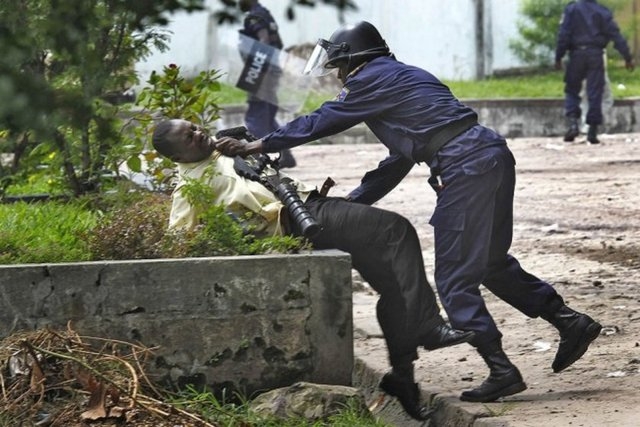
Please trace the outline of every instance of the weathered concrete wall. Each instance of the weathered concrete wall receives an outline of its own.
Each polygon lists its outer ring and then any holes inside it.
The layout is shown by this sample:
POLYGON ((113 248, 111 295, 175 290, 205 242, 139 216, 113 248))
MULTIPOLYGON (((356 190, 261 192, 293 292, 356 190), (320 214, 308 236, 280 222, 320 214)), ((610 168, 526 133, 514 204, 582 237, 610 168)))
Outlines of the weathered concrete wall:
MULTIPOLYGON (((511 99, 507 100, 464 100, 464 103, 472 108, 478 113, 480 122, 494 129, 507 138, 526 137, 553 137, 563 135, 566 130, 566 119, 564 115, 564 101, 560 99, 511 99)), ((601 133, 631 133, 640 131, 640 99, 626 99, 622 100, 615 100, 611 109, 606 111, 601 133)))
MULTIPOLYGON (((566 130, 566 120, 564 114, 564 100, 555 99, 519 99, 497 100, 463 100, 464 103, 472 108, 478 113, 480 123, 492 128, 507 138, 528 137, 559 136, 564 134, 566 130)), ((640 132, 640 98, 615 100, 612 107, 605 115, 605 121, 600 133, 627 133, 640 132)), ((341 134, 325 138, 322 143, 363 143, 375 141, 374 135, 363 125, 359 125, 341 134)), ((243 121, 245 105, 225 106, 222 113, 221 128, 241 125, 243 121)), ((293 114, 281 110, 278 120, 283 124, 295 117, 293 114)))
POLYGON ((350 385, 353 365, 352 298, 350 256, 338 251, 317 251, 310 254, 154 260, 0 266, 0 336, 4 337, 16 330, 30 330, 49 325, 64 326, 71 320, 73 329, 84 335, 139 342, 150 347, 156 346, 153 375, 174 384, 194 383, 199 385, 206 384, 219 391, 222 387, 239 389, 249 394, 255 391, 289 385, 297 381, 350 385))

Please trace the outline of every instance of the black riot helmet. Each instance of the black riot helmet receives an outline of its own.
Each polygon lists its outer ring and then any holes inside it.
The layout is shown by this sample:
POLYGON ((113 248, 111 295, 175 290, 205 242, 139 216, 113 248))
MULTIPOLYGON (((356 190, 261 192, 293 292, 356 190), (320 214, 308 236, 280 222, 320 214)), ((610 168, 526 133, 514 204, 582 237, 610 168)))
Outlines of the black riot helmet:
POLYGON ((329 40, 319 39, 317 44, 309 59, 305 68, 304 73, 318 76, 328 74, 333 68, 340 68, 343 73, 348 73, 364 62, 379 56, 389 55, 390 51, 385 41, 375 27, 367 21, 362 21, 356 24, 343 26, 334 32, 329 40))

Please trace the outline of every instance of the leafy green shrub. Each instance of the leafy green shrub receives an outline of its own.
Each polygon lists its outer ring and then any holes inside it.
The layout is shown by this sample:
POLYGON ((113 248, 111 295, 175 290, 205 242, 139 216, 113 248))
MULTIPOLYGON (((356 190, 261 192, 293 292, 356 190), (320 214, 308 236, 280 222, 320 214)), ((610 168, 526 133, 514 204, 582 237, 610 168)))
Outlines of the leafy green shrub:
POLYGON ((520 36, 519 39, 510 40, 509 46, 516 56, 528 64, 543 66, 551 64, 554 60, 554 55, 556 39, 558 29, 563 10, 566 5, 566 0, 522 0, 520 10, 525 19, 518 21, 517 25, 520 36))
POLYGON ((303 238, 288 236, 278 236, 272 237, 256 236, 252 227, 250 215, 242 218, 237 218, 229 215, 222 205, 212 205, 210 201, 214 198, 213 189, 199 180, 192 180, 182 187, 181 190, 198 213, 199 224, 188 237, 191 243, 191 256, 214 255, 229 255, 275 253, 292 253, 309 247, 303 238))
POLYGON ((303 239, 289 236, 261 237, 252 234, 251 228, 246 228, 244 218, 235 218, 229 215, 222 206, 209 203, 213 198, 212 189, 203 183, 194 180, 186 185, 183 190, 198 212, 199 225, 190 231, 167 231, 168 218, 171 204, 170 198, 163 193, 141 191, 130 193, 125 197, 103 199, 99 202, 94 202, 94 208, 101 203, 111 203, 109 211, 95 228, 86 235, 91 256, 94 260, 112 259, 141 259, 216 256, 249 255, 268 253, 292 253, 308 247, 303 239))

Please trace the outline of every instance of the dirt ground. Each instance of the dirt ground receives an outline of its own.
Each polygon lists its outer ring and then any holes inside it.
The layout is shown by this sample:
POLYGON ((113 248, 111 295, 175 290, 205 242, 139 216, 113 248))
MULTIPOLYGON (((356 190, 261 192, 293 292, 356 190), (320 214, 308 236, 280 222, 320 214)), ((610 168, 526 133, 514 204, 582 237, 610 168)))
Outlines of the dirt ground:
MULTIPOLYGON (((485 365, 469 345, 463 345, 430 353, 422 351, 416 365, 417 378, 424 395, 434 393, 492 425, 527 426, 640 426, 640 190, 640 134, 602 135, 600 145, 587 145, 583 140, 568 144, 557 138, 528 138, 508 140, 516 158, 518 175, 515 202, 514 240, 511 251, 528 271, 552 283, 571 307, 589 314, 604 325, 602 333, 582 359, 560 374, 554 374, 551 367, 558 341, 557 331, 543 320, 528 318, 485 291, 489 308, 504 335, 505 350, 521 371, 528 386, 526 391, 492 404, 472 404, 460 402, 457 398, 461 391, 478 385, 487 375, 485 365)), ((357 185, 362 175, 384 157, 385 149, 380 143, 353 145, 306 145, 293 150, 299 165, 289 173, 306 181, 319 184, 330 175, 337 183, 330 194, 344 195, 357 185)), ((377 205, 401 213, 412 221, 421 237, 428 276, 432 279, 433 265, 432 228, 427 224, 435 203, 435 195, 427 185, 428 167, 418 165, 402 184, 377 205)), ((355 342, 355 355, 376 371, 383 372, 388 368, 384 344, 375 330, 375 295, 360 290, 354 296, 355 327, 364 327, 355 342)))

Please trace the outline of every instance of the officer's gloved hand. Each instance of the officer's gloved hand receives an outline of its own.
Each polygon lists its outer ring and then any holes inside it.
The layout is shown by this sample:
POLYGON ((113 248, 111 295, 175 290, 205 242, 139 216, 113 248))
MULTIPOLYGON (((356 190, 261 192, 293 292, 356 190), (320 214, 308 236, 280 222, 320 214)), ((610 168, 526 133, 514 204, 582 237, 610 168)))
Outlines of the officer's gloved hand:
POLYGON ((555 69, 558 70, 562 70, 563 66, 562 68, 562 60, 561 62, 560 60, 555 62, 555 69))
POLYGON ((630 71, 633 71, 635 67, 635 65, 633 61, 631 60, 625 62, 625 68, 630 71))

